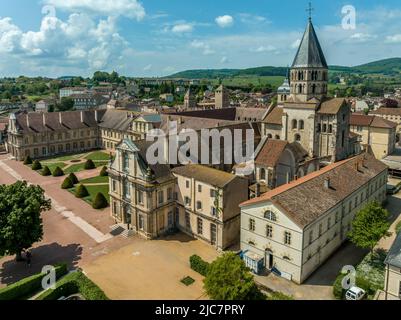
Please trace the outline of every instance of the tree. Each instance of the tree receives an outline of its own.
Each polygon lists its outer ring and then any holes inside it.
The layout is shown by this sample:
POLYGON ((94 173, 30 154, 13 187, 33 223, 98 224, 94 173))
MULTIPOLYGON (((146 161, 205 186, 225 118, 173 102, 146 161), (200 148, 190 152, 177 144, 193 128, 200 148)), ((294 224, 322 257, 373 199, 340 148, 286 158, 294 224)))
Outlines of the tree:
POLYGON ((54 171, 53 172, 53 177, 59 177, 64 175, 64 174, 63 170, 59 167, 56 167, 54 171))
POLYGON ((75 195, 78 198, 83 198, 89 196, 89 193, 87 189, 84 185, 81 184, 76 188, 75 195))
POLYGON ((50 176, 51 174, 51 172, 48 166, 46 166, 42 169, 42 173, 41 171, 42 176, 50 176))
POLYGON ((69 179, 70 177, 70 179, 74 185, 79 183, 79 181, 75 174, 74 173, 70 173, 68 177, 69 179))
POLYGON ((99 175, 99 176, 103 177, 108 176, 107 167, 104 166, 101 171, 99 175))
POLYGON ((204 286, 207 293, 211 299, 218 300, 257 300, 266 298, 258 289, 253 279, 253 276, 240 258, 235 253, 227 252, 215 260, 209 267, 208 272, 204 280, 204 286))
POLYGON ((69 189, 74 187, 74 185, 71 179, 69 178, 71 177, 66 177, 63 182, 61 186, 62 189, 69 189))
POLYGON ((41 170, 42 168, 42 167, 41 163, 37 160, 36 159, 33 163, 31 168, 36 171, 37 170, 41 170))
POLYGON ((45 198, 44 190, 39 186, 28 185, 26 181, 19 181, 12 185, 0 185, 0 256, 7 254, 12 255, 16 253, 17 261, 21 261, 21 254, 22 250, 30 248, 33 243, 42 240, 43 234, 43 228, 42 224, 41 213, 51 209, 51 201, 45 198))
POLYGON ((94 163, 91 159, 88 159, 85 164, 84 167, 85 170, 89 170, 97 168, 96 167, 94 163))
POLYGON ((60 104, 58 106, 58 110, 61 111, 68 111, 73 109, 74 105, 74 100, 72 98, 68 97, 63 97, 61 100, 60 104))
POLYGON ((379 240, 383 237, 387 237, 391 235, 388 231, 390 227, 388 220, 389 213, 377 202, 370 203, 357 213, 355 218, 352 224, 352 231, 348 233, 349 238, 356 246, 361 248, 368 249, 373 253, 373 250, 379 240))
POLYGON ((33 162, 30 156, 29 155, 27 156, 26 157, 24 161, 24 165, 29 165, 33 163, 33 162))
POLYGON ((108 202, 106 198, 103 194, 104 193, 98 192, 100 193, 97 193, 93 202, 92 207, 95 209, 102 209, 107 207, 108 206, 108 202))

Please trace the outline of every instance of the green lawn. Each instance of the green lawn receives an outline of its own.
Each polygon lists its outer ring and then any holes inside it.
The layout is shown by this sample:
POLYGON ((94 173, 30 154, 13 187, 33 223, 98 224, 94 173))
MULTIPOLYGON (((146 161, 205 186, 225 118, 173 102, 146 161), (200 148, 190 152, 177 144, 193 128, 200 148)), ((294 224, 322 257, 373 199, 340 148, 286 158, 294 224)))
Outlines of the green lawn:
POLYGON ((108 183, 109 179, 109 177, 107 176, 98 176, 90 178, 81 181, 81 183, 85 184, 96 183, 108 183))
POLYGON ((96 167, 98 167, 96 168, 106 166, 110 163, 108 161, 98 161, 94 162, 96 167))
MULTIPOLYGON (((82 199, 91 205, 96 195, 100 192, 104 195, 108 202, 109 204, 110 202, 109 190, 109 186, 108 184, 106 185, 95 186, 85 185, 89 193, 89 196, 82 199)), ((67 190, 75 195, 75 186, 74 188, 69 189, 67 190)))
POLYGON ((55 167, 60 167, 62 170, 66 165, 66 164, 62 162, 58 163, 54 163, 50 164, 42 163, 42 167, 48 166, 51 172, 53 173, 53 171, 57 168, 55 167))
POLYGON ((78 163, 80 164, 75 164, 69 167, 64 170, 66 174, 80 172, 78 171, 83 171, 84 169, 85 163, 78 163))
POLYGON ((98 160, 103 160, 108 161, 110 157, 109 154, 106 153, 102 151, 97 151, 95 152, 94 152, 85 157, 85 159, 90 159, 95 161, 98 160))

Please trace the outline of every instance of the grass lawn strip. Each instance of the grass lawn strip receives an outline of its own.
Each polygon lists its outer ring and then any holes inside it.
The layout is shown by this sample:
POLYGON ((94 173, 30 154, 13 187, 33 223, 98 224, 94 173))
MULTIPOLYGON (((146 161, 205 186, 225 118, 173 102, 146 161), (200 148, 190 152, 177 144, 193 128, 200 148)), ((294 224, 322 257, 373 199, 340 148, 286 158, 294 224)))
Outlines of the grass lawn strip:
POLYGON ((107 176, 96 176, 94 177, 82 180, 81 179, 81 183, 86 185, 87 184, 97 184, 101 183, 108 184, 109 180, 109 177, 107 176))

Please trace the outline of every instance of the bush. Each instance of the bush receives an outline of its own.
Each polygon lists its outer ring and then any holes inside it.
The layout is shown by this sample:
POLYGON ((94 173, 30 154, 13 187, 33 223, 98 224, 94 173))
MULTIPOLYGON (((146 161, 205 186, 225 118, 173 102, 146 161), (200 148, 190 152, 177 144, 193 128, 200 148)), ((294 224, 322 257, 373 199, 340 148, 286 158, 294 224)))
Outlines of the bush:
POLYGON ((79 293, 87 300, 108 300, 108 298, 102 290, 94 283, 81 272, 75 272, 69 274, 59 281, 56 285, 56 289, 50 289, 46 291, 37 298, 37 300, 56 300, 63 296, 66 297, 73 294, 79 293))
POLYGON ((84 169, 87 170, 95 169, 96 167, 94 163, 91 159, 88 159, 85 164, 84 169))
POLYGON ((101 171, 99 175, 103 177, 108 176, 107 167, 104 166, 101 171))
POLYGON ((192 255, 190 258, 190 268, 202 275, 205 276, 207 275, 209 267, 209 263, 205 261, 200 257, 197 255, 192 255))
POLYGON ((108 206, 108 202, 103 193, 98 192, 94 200, 92 206, 95 209, 102 209, 107 207, 108 206))
POLYGON ((401 220, 396 226, 396 232, 397 234, 401 232, 401 220))
POLYGON ((34 171, 41 170, 42 168, 42 167, 41 163, 37 160, 35 160, 32 165, 32 170, 36 170, 34 171))
POLYGON ((23 161, 24 165, 29 165, 33 163, 33 162, 30 156, 26 156, 24 162, 23 161))
POLYGON ((42 169, 42 173, 41 171, 42 176, 50 176, 51 174, 51 172, 48 166, 46 166, 42 169))
MULTIPOLYGON (((34 275, 23 279, 8 286, 4 288, 0 289, 0 300, 14 300, 23 299, 32 295, 33 295, 42 288, 42 278, 47 274, 41 273, 34 275)), ((55 266, 56 276, 57 279, 64 275, 68 272, 67 265, 65 264, 62 264, 55 266)))
POLYGON ((89 196, 89 193, 87 189, 84 185, 80 184, 76 189, 75 192, 75 196, 78 198, 83 198, 89 196))
POLYGON ((56 177, 64 176, 64 172, 63 171, 60 167, 56 167, 54 171, 53 172, 53 176, 56 177))
POLYGON ((69 176, 68 176, 74 185, 79 183, 79 181, 75 174, 74 173, 70 173, 69 176))
POLYGON ((69 189, 74 187, 74 185, 70 178, 68 177, 66 177, 61 186, 62 189, 69 189))
POLYGON ((278 301, 287 300, 293 300, 295 299, 291 296, 289 296, 280 292, 274 292, 270 294, 269 294, 267 298, 267 300, 280 300, 278 301))
POLYGON ((345 291, 342 286, 342 282, 343 278, 347 275, 343 274, 339 274, 336 279, 333 285, 333 294, 336 299, 341 300, 345 297, 345 291))

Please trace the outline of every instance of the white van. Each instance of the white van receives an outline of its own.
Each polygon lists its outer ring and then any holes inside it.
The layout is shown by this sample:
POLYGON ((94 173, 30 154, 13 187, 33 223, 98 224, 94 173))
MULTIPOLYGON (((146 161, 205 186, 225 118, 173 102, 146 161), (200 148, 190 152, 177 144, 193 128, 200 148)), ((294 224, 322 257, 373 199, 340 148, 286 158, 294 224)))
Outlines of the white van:
POLYGON ((346 300, 362 300, 364 297, 366 293, 364 290, 358 287, 354 286, 355 287, 352 287, 347 291, 345 297, 346 295, 346 300))

